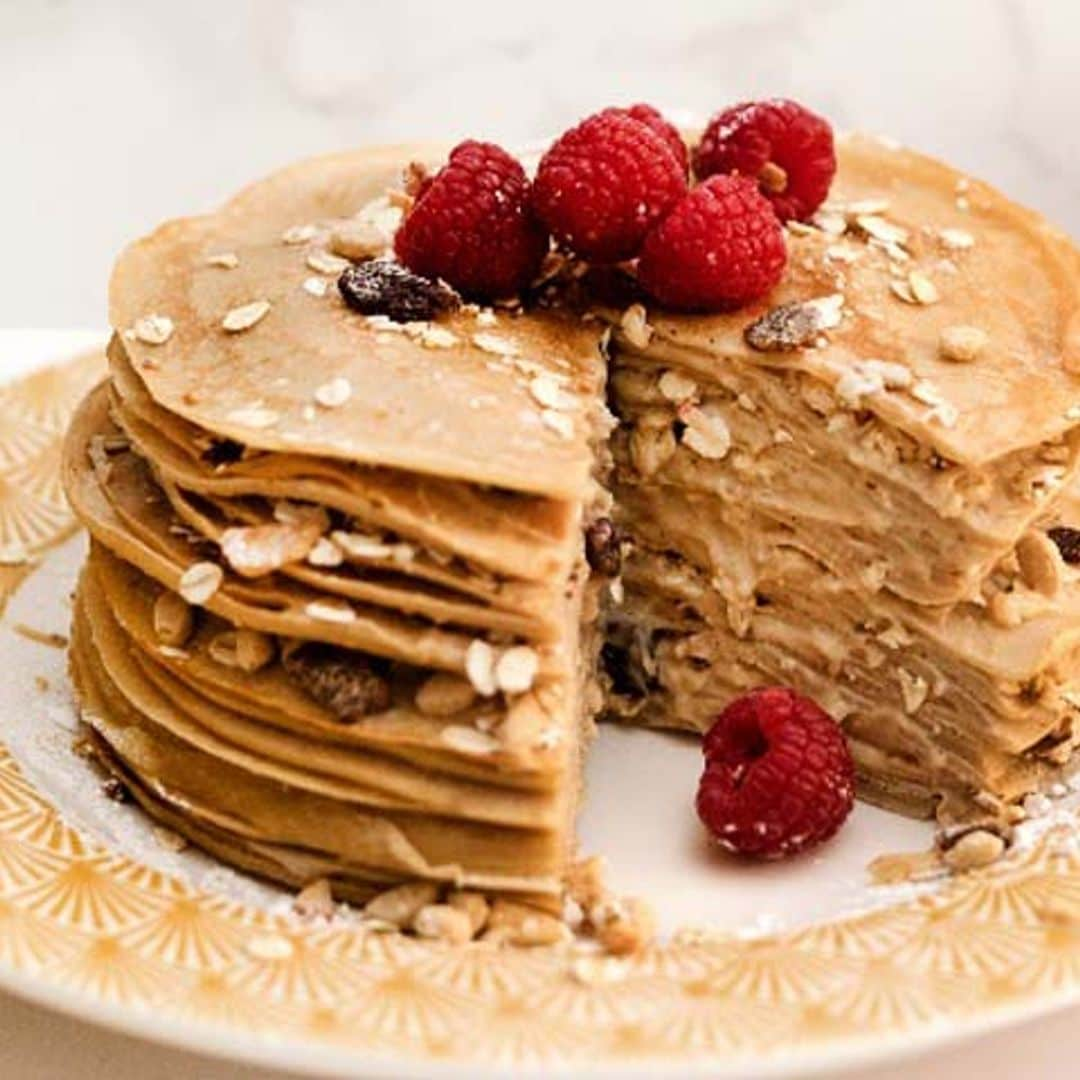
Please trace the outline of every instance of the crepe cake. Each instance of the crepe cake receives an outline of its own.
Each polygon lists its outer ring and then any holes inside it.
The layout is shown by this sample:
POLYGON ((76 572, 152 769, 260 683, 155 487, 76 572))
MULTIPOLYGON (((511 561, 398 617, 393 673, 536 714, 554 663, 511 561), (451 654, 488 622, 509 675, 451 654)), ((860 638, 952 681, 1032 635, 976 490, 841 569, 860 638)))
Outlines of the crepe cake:
POLYGON ((332 283, 351 259, 384 252, 400 216, 392 190, 405 163, 441 153, 411 146, 336 155, 296 165, 244 191, 214 215, 171 222, 123 253, 111 284, 110 378, 83 403, 66 445, 64 483, 93 540, 77 596, 71 665, 97 753, 153 817, 227 861, 295 887, 325 877, 336 896, 370 903, 405 926, 432 899, 496 898, 494 928, 534 940, 558 937, 557 925, 519 912, 558 912, 573 859, 581 764, 595 712, 656 726, 701 730, 732 696, 760 683, 788 683, 820 700, 845 727, 866 797, 911 814, 1006 823, 1073 755, 1080 591, 1047 528, 1068 524, 1077 470, 1076 252, 1062 235, 989 188, 915 153, 857 135, 842 141, 832 201, 809 223, 788 225, 789 273, 764 304, 724 315, 679 315, 612 298, 610 275, 567 273, 574 287, 549 286, 546 304, 477 308, 407 325, 348 310, 332 283))
POLYGON ((844 725, 866 798, 902 811, 952 822, 1017 817, 1024 794, 1044 785, 1072 755, 1076 740, 1078 575, 1045 532, 1076 481, 1080 395, 1076 249, 1044 220, 942 164, 871 138, 844 139, 830 200, 807 226, 789 225, 790 269, 765 306, 731 315, 687 317, 637 309, 615 331, 611 398, 622 423, 613 440, 617 516, 634 543, 609 650, 623 711, 645 723, 703 729, 724 703, 753 686, 780 682, 805 690, 844 725))

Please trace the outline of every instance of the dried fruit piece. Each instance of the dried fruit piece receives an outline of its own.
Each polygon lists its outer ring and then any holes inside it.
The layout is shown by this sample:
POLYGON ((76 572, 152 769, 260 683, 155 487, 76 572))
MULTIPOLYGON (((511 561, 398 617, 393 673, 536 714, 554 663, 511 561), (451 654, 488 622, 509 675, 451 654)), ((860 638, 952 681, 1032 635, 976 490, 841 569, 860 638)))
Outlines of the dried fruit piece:
POLYGON ((1047 534, 1057 547, 1063 560, 1070 565, 1080 564, 1080 530, 1066 526, 1056 526, 1047 530, 1047 534))
POLYGON ((318 642, 308 642, 284 651, 282 661, 286 674, 311 697, 342 721, 349 722, 386 709, 391 702, 391 692, 384 665, 359 653, 318 642))
POLYGON ((843 298, 839 293, 831 296, 808 301, 788 303, 775 307, 749 325, 744 332, 744 339, 751 348, 761 351, 792 351, 813 345, 824 331, 835 327, 840 321, 843 298))
POLYGON ((836 722, 815 703, 786 688, 772 687, 755 690, 732 703, 720 714, 704 738, 703 749, 706 763, 697 794, 697 813, 719 844, 732 851, 760 858, 773 859, 793 855, 821 843, 836 833, 850 812, 854 801, 854 765, 842 732, 836 722))
POLYGON ((593 521, 585 530, 585 552, 587 562, 591 569, 605 577, 614 578, 619 576, 622 566, 621 536, 610 518, 602 517, 593 521))
POLYGON ((422 277, 397 263, 384 260, 373 260, 347 268, 338 279, 338 288, 346 304, 352 309, 367 315, 384 315, 397 322, 429 320, 444 312, 456 309, 460 302, 458 296, 445 284, 422 277))

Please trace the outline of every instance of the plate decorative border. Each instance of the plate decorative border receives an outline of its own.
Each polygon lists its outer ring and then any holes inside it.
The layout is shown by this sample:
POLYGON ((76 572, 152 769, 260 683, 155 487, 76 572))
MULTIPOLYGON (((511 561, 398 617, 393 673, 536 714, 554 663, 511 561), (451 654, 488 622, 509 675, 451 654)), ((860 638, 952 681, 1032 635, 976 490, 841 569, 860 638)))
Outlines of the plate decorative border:
MULTIPOLYGON (((458 948, 342 925, 310 925, 193 888, 183 880, 138 863, 77 832, 32 785, 0 742, 0 984, 81 1013, 115 1021, 189 1046, 300 1066, 309 1047, 312 1068, 343 1069, 348 1061, 431 1071, 468 1065, 499 1070, 570 1069, 576 1072, 661 1064, 743 1074, 861 1055, 884 1046, 925 1042, 952 1029, 978 1027, 1080 998, 1080 845, 1071 826, 1055 825, 1027 850, 1015 851, 996 866, 956 877, 941 890, 876 912, 749 940, 712 934, 684 935, 625 960, 545 950, 499 950, 480 942, 458 948)), ((70 410, 103 370, 100 356, 92 354, 0 388, 0 554, 0 609, 46 551, 73 529, 58 481, 59 445, 70 410)))

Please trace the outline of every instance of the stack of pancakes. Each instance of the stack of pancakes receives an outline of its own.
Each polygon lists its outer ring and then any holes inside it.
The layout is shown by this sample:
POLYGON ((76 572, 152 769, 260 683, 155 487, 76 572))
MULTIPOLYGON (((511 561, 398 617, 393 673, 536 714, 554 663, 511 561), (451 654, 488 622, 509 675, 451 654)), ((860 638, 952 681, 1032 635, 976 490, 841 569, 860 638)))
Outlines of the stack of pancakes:
POLYGON ((338 895, 359 900, 404 881, 442 882, 557 908, 572 854, 582 754, 595 710, 655 726, 700 729, 736 695, 758 684, 785 683, 813 696, 845 726, 866 796, 902 811, 952 821, 1015 820, 1022 800, 1067 766, 1080 735, 1080 587, 1068 527, 1080 524, 1077 252, 1041 219, 942 165, 871 138, 844 139, 832 201, 811 224, 789 226, 790 269, 776 293, 749 311, 687 317, 613 303, 589 275, 545 305, 460 311, 407 325, 349 310, 334 284, 343 266, 390 239, 396 211, 381 195, 417 151, 406 148, 341 155, 295 166, 245 191, 215 215, 169 223, 122 255, 112 283, 110 378, 81 407, 66 447, 66 488, 93 541, 76 600, 72 667, 98 754, 154 816, 226 861, 294 885, 327 876, 338 895))
POLYGON ((615 440, 615 501, 635 549, 610 651, 624 711, 647 723, 701 729, 733 697, 759 684, 787 683, 807 692, 843 723, 855 756, 864 796, 907 813, 953 821, 1017 817, 1013 804, 1042 784, 1073 754, 1080 691, 1080 581, 1047 532, 1053 525, 1080 525, 1070 503, 1080 446, 1078 254, 1065 237, 989 188, 927 158, 865 138, 844 139, 831 200, 809 227, 795 227, 789 271, 764 311, 694 319, 649 312, 650 326, 629 317, 615 339, 612 399, 622 424, 615 440))
POLYGON ((125 253, 113 280, 110 379, 84 403, 72 426, 65 462, 66 489, 93 542, 76 599, 73 668, 97 751, 152 815, 226 861, 294 885, 326 876, 339 896, 359 900, 404 881, 429 880, 556 907, 570 857, 581 748, 598 698, 590 694, 596 588, 588 589, 581 536, 604 493, 592 476, 607 418, 602 402, 604 368, 596 331, 570 315, 533 320, 466 308, 438 324, 402 326, 346 310, 334 285, 340 261, 327 252, 332 233, 398 178, 397 154, 320 161, 242 195, 218 216, 167 225, 125 253), (235 309, 264 311, 257 323, 235 330, 235 309))

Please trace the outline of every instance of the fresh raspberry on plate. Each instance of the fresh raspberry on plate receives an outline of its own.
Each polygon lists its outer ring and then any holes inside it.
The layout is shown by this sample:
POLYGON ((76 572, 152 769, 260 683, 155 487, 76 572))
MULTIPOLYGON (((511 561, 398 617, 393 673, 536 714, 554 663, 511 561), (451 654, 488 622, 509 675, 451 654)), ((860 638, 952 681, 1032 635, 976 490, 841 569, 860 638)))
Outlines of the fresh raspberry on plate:
POLYGON ((744 177, 714 176, 693 188, 647 236, 637 270, 641 285, 656 301, 673 308, 691 311, 712 311, 736 308, 765 295, 781 278, 787 259, 783 230, 768 201, 760 193, 755 182, 744 177))
POLYGON ((646 103, 638 103, 623 110, 630 116, 649 127, 662 137, 675 156, 684 175, 689 171, 689 154, 687 146, 677 128, 654 107, 646 103))
POLYGON ((764 859, 776 859, 796 854, 832 838, 851 812, 854 800, 854 765, 842 732, 837 723, 815 703, 784 687, 757 688, 732 703, 720 714, 704 738, 703 748, 706 764, 699 785, 696 804, 699 817, 720 845, 736 853, 764 859))
POLYGON ((781 220, 806 220, 826 199, 836 168, 836 161, 832 128, 826 120, 795 102, 783 98, 737 105, 714 115, 694 153, 693 161, 695 174, 702 179, 718 173, 734 173, 755 178, 781 220))
POLYGON ((452 150, 447 164, 433 177, 424 181, 419 196, 395 236, 395 252, 402 263, 417 274, 432 279, 442 279, 466 296, 489 299, 514 296, 534 278, 549 247, 548 234, 536 219, 530 205, 530 186, 520 162, 496 145, 469 140, 452 150))
POLYGON ((599 262, 616 262, 636 256, 649 228, 673 206, 687 189, 686 175, 664 133, 656 131, 655 123, 634 118, 627 110, 611 108, 591 116, 560 137, 542 158, 533 187, 533 204, 539 217, 559 243, 583 257, 599 262))

